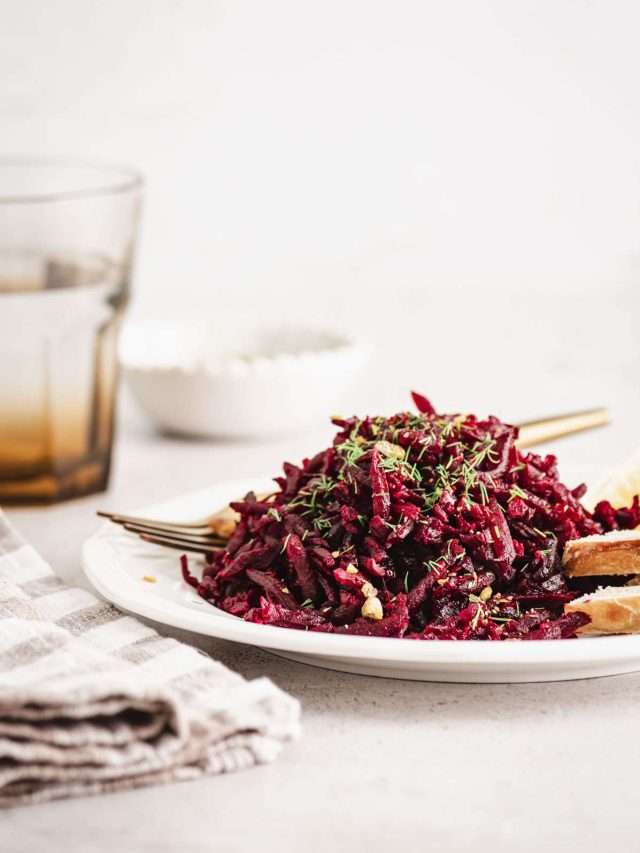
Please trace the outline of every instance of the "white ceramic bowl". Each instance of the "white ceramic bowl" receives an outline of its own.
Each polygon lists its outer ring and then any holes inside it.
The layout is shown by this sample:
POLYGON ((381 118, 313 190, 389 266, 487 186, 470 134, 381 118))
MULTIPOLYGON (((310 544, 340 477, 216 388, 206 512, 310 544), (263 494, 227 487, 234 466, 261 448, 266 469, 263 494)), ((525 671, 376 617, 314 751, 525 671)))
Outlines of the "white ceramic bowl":
POLYGON ((311 329, 290 329, 219 331, 209 336, 204 328, 153 323, 133 324, 125 326, 120 347, 120 358, 126 380, 135 398, 160 430, 171 433, 204 437, 257 437, 293 433, 316 423, 320 424, 337 411, 366 363, 367 351, 361 344, 341 334, 311 329))

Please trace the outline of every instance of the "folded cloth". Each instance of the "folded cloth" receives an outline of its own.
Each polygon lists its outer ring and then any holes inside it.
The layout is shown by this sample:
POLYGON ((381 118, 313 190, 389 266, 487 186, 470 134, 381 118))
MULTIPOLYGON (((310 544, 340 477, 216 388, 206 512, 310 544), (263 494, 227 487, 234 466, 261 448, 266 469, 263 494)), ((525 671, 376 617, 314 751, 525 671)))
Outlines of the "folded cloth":
POLYGON ((248 682, 196 649, 164 636, 80 588, 65 586, 33 548, 23 542, 0 511, 0 807, 40 802, 56 798, 128 789, 147 784, 183 780, 245 768, 274 760, 284 743, 298 734, 299 704, 264 677, 248 682))

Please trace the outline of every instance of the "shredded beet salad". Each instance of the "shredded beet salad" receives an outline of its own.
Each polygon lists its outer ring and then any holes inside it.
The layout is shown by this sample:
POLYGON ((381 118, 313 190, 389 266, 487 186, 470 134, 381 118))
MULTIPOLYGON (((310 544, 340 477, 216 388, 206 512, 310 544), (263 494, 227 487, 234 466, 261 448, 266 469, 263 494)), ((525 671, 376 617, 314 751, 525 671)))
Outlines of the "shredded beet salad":
POLYGON ((569 489, 559 481, 555 457, 520 452, 515 445, 518 430, 494 417, 438 414, 424 396, 413 394, 418 413, 401 413, 391 417, 333 418, 338 431, 332 446, 299 465, 284 463, 284 476, 276 478, 279 490, 262 500, 251 494, 232 505, 241 518, 224 551, 210 555, 200 582, 190 573, 185 556, 181 559, 184 577, 208 602, 250 622, 328 633, 416 639, 490 640, 571 638, 590 618, 582 613, 563 614, 563 605, 582 592, 570 590, 561 568, 562 547, 570 539, 640 524, 638 496, 630 508, 614 510, 608 502, 599 503, 592 515, 579 503, 587 488, 569 489))

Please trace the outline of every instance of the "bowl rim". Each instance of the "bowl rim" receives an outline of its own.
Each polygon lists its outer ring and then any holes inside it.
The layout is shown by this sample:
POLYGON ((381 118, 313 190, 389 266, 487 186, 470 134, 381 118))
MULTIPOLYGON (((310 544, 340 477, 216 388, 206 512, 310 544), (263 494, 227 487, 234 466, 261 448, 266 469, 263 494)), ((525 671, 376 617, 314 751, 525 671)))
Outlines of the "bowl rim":
MULTIPOLYGON (((245 359, 233 353, 226 354, 221 350, 219 360, 208 363, 207 354, 195 358, 187 357, 182 361, 153 363, 153 359, 148 357, 149 349, 141 346, 142 358, 136 358, 132 353, 128 338, 134 335, 143 335, 153 328, 187 334, 193 329, 187 322, 138 321, 126 321, 118 349, 118 358, 123 370, 139 374, 148 373, 201 374, 212 378, 225 374, 233 374, 240 378, 248 375, 263 374, 269 370, 281 371, 307 366, 312 362, 358 357, 364 359, 370 349, 360 337, 339 330, 308 324, 295 330, 302 338, 309 334, 325 335, 332 343, 320 349, 302 349, 298 352, 283 352, 270 355, 258 355, 245 359)), ((262 330, 275 333, 287 328, 284 324, 280 327, 275 325, 262 330)))

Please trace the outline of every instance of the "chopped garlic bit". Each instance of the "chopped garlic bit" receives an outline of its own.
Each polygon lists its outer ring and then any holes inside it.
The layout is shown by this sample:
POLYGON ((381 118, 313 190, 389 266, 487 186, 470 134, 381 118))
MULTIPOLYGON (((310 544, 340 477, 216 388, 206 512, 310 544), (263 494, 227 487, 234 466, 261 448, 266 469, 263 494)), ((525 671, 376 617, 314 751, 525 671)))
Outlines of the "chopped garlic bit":
POLYGON ((378 597, 367 597, 364 602, 361 608, 361 615, 366 618, 376 621, 383 619, 383 607, 378 597))
POLYGON ((485 602, 491 598, 493 591, 491 586, 487 586, 483 588, 479 595, 480 599, 485 602))
POLYGON ((385 457, 395 459, 401 460, 405 458, 405 450, 400 446, 384 440, 375 442, 375 449, 385 457))
POLYGON ((361 589, 363 596, 366 598, 376 597, 378 591, 370 582, 366 582, 362 585, 361 589))

